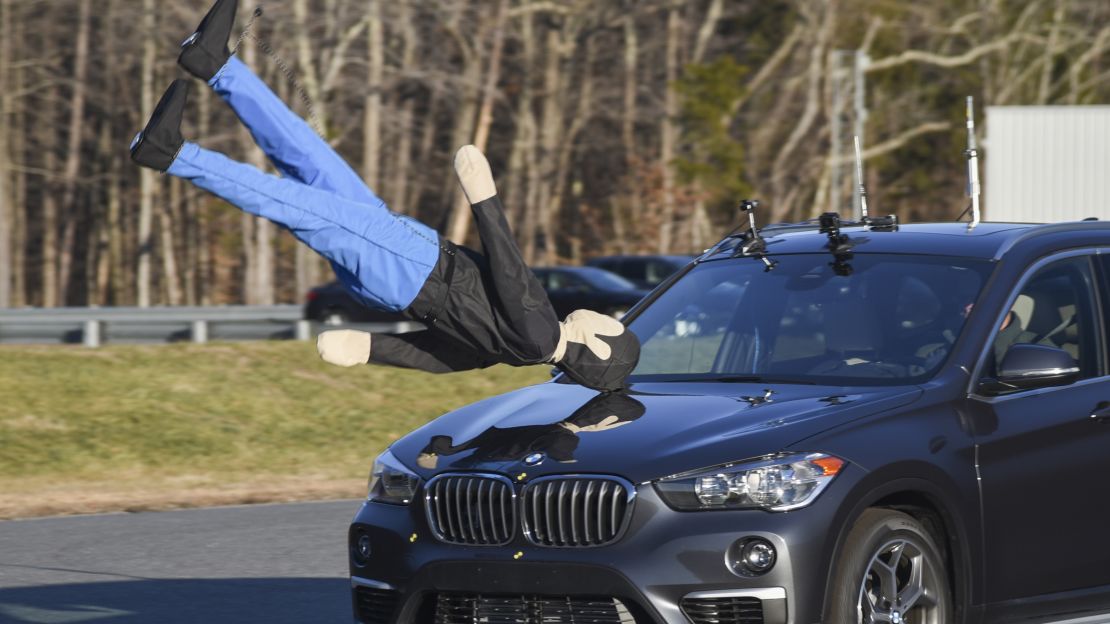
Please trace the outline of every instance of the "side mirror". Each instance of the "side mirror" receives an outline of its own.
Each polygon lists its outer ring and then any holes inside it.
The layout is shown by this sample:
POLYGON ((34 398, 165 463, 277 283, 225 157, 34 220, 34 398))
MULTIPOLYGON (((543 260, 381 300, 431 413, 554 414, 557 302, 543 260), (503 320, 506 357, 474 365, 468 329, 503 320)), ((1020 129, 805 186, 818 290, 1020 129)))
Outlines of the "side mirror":
POLYGON ((987 394, 1000 394, 1012 391, 1067 385, 1079 379, 1081 372, 1078 364, 1070 354, 1061 349, 1044 345, 1030 344, 1015 344, 1008 349, 1002 361, 997 378, 983 380, 980 384, 980 390, 987 394))

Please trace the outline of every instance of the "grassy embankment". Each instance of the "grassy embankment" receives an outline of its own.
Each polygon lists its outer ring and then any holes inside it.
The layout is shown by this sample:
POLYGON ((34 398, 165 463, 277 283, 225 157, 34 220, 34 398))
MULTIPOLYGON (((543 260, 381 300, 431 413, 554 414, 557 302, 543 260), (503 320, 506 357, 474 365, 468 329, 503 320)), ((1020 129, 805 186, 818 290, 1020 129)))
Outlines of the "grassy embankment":
POLYGON ((443 376, 372 366, 343 369, 323 364, 308 343, 260 342, 239 344, 114 346, 93 350, 76 347, 0 347, 0 518, 95 511, 159 509, 183 506, 362 496, 372 458, 393 440, 442 413, 484 397, 548 379, 546 368, 514 369, 507 367, 443 376))

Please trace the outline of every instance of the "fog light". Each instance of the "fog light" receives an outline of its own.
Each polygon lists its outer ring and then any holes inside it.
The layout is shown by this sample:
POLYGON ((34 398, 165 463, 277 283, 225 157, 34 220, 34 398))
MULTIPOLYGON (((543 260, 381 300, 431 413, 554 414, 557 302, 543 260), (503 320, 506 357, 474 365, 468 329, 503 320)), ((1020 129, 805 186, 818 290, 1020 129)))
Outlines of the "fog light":
POLYGON ((769 543, 761 539, 753 539, 746 544, 743 549, 741 555, 742 563, 750 570, 754 573, 759 574, 765 573, 771 569, 775 563, 776 553, 774 547, 769 543))
POLYGON ((773 545, 765 539, 757 537, 750 537, 737 541, 730 550, 728 560, 729 567, 738 575, 751 577, 765 574, 773 568, 777 559, 777 553, 773 545))
POLYGON ((371 554, 371 541, 368 534, 359 531, 354 537, 351 550, 352 558, 355 564, 360 567, 365 566, 369 561, 371 554))

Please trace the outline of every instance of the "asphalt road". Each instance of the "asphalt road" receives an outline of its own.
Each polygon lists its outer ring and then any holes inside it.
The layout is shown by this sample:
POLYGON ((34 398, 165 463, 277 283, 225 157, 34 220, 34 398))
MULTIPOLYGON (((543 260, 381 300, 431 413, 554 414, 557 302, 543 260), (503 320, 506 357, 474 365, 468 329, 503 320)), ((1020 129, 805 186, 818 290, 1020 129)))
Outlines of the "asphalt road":
POLYGON ((0 624, 64 624, 86 622, 97 624, 252 624, 347 624, 352 621, 346 563, 346 529, 360 501, 335 502, 247 506, 151 513, 97 515, 0 522, 0 624))

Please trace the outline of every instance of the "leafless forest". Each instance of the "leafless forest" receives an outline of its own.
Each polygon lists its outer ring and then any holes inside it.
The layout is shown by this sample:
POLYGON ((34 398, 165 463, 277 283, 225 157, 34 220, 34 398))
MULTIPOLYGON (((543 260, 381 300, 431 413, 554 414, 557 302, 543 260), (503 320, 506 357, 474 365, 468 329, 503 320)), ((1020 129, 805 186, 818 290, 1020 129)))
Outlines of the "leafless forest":
MULTIPOLYGON (((450 164, 455 148, 471 141, 488 152, 522 249, 533 264, 572 262, 603 253, 697 251, 736 224, 735 204, 746 195, 763 200, 765 222, 807 218, 835 206, 850 208, 850 135, 862 127, 871 209, 910 220, 955 218, 963 210, 963 95, 974 95, 980 104, 1106 104, 1110 98, 1110 2, 1103 0, 271 0, 252 14, 257 2, 242 0, 239 54, 330 142, 395 210, 415 215, 457 241, 475 241, 450 164)), ((178 47, 208 8, 206 0, 0 0, 0 306, 224 304, 299 301, 306 289, 331 277, 324 263, 285 233, 167 176, 139 170, 128 161, 127 146, 167 84, 181 73, 175 65, 178 47)), ((225 106, 205 88, 197 88, 185 126, 186 137, 265 168, 265 160, 225 106)))

